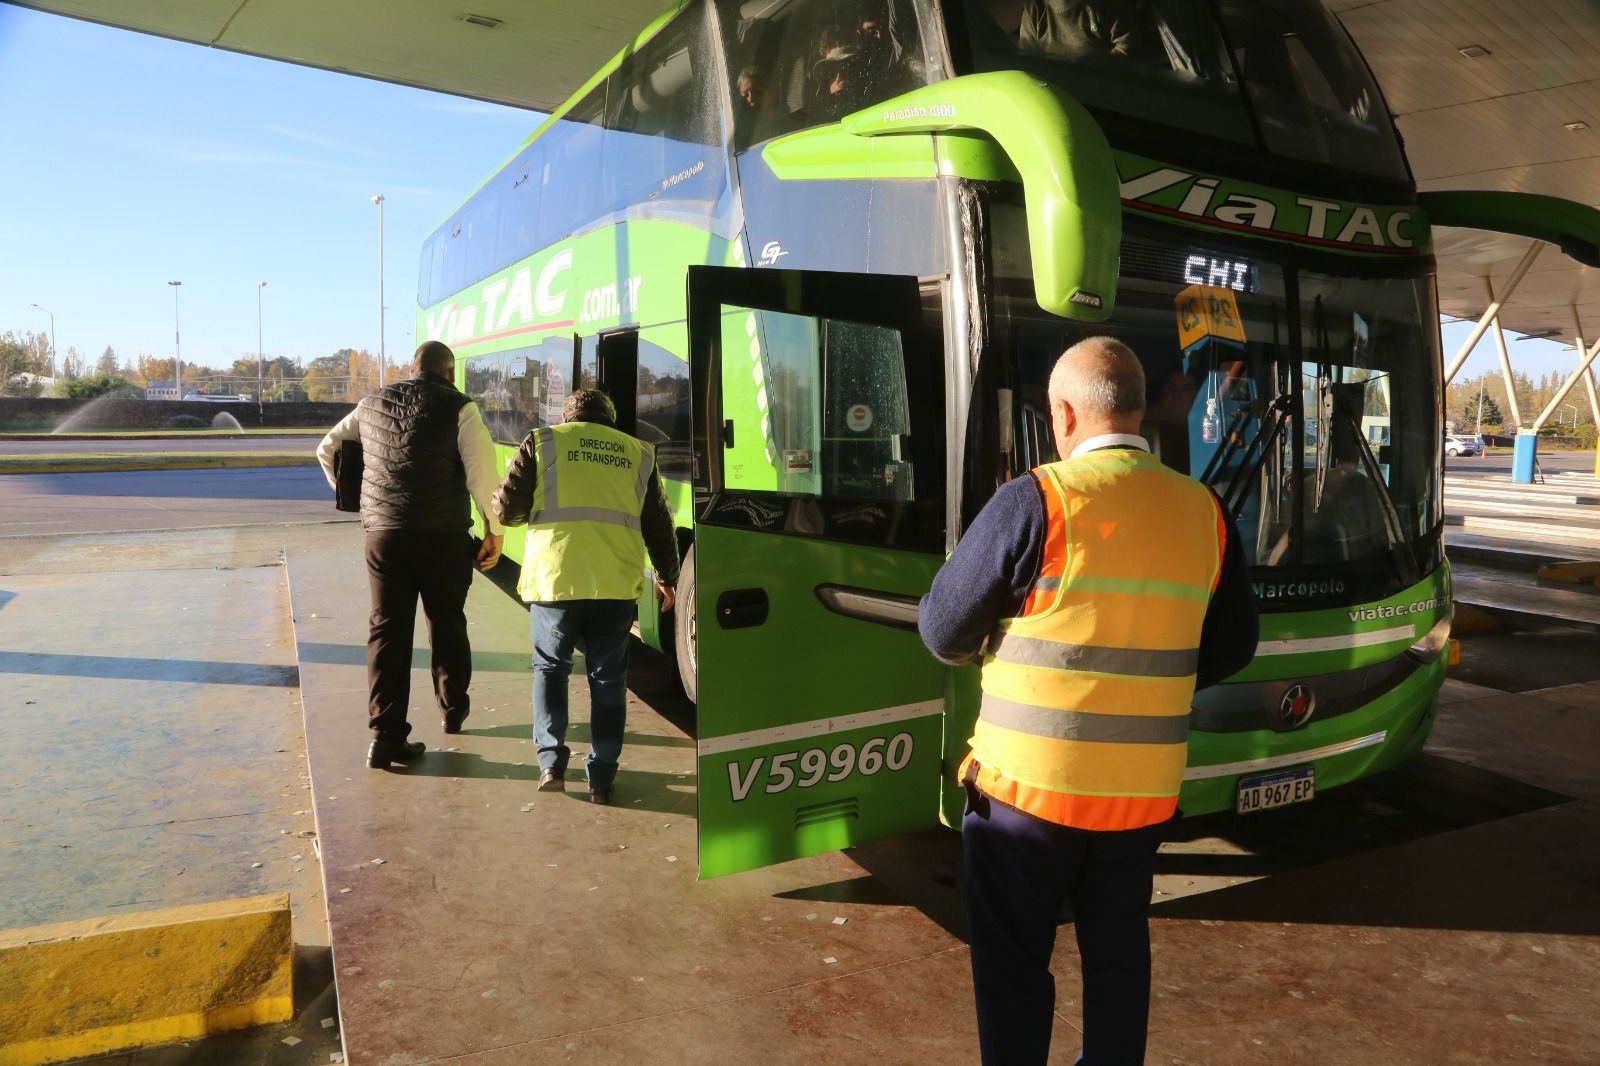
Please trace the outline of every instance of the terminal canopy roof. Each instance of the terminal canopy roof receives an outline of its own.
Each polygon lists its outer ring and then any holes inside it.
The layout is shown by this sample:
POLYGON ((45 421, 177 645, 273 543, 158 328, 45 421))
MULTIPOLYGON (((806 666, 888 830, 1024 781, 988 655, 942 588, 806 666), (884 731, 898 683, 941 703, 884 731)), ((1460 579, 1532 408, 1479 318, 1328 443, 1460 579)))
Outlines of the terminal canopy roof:
MULTIPOLYGON (((1420 190, 1486 189, 1538 193, 1600 207, 1600 23, 1593 0, 1327 0, 1365 54, 1395 113, 1420 190)), ((541 111, 558 104, 665 7, 663 0, 519 0, 120 0, 10 0, 33 8, 220 48, 541 111)), ((1590 339, 1600 334, 1600 270, 1585 268, 1547 247, 1502 313, 1502 324, 1520 332, 1571 339, 1576 305, 1590 339)), ((1441 308, 1446 314, 1476 319, 1487 305, 1486 277, 1498 293, 1528 246, 1529 239, 1445 228, 1436 233, 1441 308)))

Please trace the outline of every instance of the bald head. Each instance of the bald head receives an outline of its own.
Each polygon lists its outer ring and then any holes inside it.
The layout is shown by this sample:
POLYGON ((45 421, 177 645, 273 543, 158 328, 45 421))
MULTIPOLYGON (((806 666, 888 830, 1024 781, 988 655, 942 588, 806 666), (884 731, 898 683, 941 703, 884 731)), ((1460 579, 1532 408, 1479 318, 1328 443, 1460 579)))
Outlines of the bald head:
POLYGON ((1131 348, 1110 336, 1095 336, 1074 344, 1057 359, 1048 383, 1048 395, 1058 452, 1066 458, 1078 442, 1105 433, 1138 433, 1145 406, 1145 382, 1142 367, 1131 348))

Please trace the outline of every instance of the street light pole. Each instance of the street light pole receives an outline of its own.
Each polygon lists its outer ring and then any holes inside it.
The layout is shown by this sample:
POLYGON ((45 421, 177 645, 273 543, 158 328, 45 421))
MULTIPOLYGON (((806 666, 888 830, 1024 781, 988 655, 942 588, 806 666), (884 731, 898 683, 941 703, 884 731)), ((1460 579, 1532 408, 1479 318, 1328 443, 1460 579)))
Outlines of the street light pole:
POLYGON ((179 288, 183 282, 175 280, 167 283, 173 287, 174 297, 175 331, 175 387, 176 397, 180 402, 183 397, 181 385, 181 334, 179 324, 179 288))
POLYGON ((259 411, 264 400, 264 354, 262 350, 262 290, 267 284, 266 280, 257 281, 258 304, 258 387, 256 396, 259 411))
POLYGON ((1478 399, 1477 414, 1476 435, 1481 444, 1482 438, 1482 421, 1485 378, 1480 377, 1480 394, 1478 399))
POLYGON ((37 303, 31 305, 49 316, 51 326, 50 377, 54 386, 56 375, 56 350, 55 325, 53 313, 37 303))
POLYGON ((384 241, 383 206, 385 199, 383 195, 379 194, 371 196, 371 202, 378 207, 378 265, 379 299, 380 351, 380 387, 386 386, 386 353, 384 335, 384 241))

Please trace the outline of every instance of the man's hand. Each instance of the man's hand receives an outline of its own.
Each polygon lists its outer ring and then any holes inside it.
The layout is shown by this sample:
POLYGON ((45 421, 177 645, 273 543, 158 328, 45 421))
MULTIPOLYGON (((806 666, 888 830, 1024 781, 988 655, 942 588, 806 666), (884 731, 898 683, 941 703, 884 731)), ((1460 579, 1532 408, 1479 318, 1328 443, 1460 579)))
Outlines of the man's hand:
POLYGON ((495 566, 500 558, 503 539, 503 535, 496 535, 485 532, 481 546, 476 555, 476 562, 480 570, 487 571, 495 566))
POLYGON ((659 580, 655 581, 655 590, 660 606, 660 611, 664 613, 671 610, 675 601, 675 595, 673 589, 659 580))

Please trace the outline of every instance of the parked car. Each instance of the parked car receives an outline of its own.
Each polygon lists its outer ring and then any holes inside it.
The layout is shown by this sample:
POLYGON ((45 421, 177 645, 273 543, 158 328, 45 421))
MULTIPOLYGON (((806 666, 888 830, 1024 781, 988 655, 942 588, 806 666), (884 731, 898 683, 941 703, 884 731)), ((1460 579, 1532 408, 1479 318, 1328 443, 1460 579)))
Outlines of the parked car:
POLYGON ((1484 447, 1480 437, 1473 435, 1451 434, 1445 437, 1445 452, 1447 456, 1455 457, 1464 456, 1480 456, 1484 454, 1484 447))

